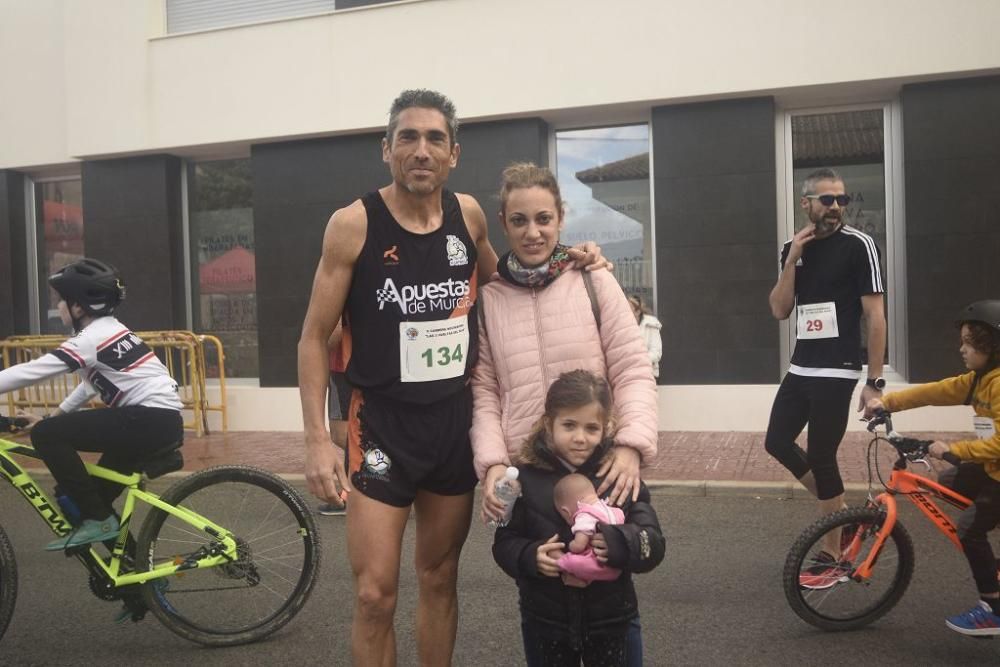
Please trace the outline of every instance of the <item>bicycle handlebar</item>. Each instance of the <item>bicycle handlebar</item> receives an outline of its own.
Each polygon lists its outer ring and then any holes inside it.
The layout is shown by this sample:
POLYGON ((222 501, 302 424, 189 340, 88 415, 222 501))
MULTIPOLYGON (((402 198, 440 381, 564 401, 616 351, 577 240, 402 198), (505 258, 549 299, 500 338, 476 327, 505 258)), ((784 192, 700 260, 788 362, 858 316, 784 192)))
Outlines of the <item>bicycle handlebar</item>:
POLYGON ((0 415, 0 433, 14 433, 29 425, 29 420, 25 418, 21 417, 10 418, 0 415))
MULTIPOLYGON (((912 462, 927 457, 929 446, 935 441, 929 440, 922 440, 903 436, 895 432, 893 427, 890 413, 884 410, 877 410, 868 424, 867 430, 874 433, 877 426, 886 425, 886 440, 903 456, 912 462)), ((942 455, 943 460, 957 466, 962 460, 949 452, 942 455)))

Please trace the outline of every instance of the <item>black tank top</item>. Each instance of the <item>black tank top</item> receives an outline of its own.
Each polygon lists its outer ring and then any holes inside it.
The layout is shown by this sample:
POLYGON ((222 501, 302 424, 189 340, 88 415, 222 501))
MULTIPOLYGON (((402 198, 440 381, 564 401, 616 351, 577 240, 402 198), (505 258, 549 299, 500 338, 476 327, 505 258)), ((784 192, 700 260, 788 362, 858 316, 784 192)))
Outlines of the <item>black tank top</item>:
POLYGON ((346 377, 352 385, 388 398, 410 403, 429 404, 451 396, 464 387, 478 355, 478 323, 475 308, 477 293, 477 253, 455 194, 442 189, 443 222, 439 229, 423 235, 406 230, 393 217, 379 192, 368 193, 361 199, 367 214, 367 236, 354 268, 351 287, 346 305, 344 354, 347 358, 346 377))

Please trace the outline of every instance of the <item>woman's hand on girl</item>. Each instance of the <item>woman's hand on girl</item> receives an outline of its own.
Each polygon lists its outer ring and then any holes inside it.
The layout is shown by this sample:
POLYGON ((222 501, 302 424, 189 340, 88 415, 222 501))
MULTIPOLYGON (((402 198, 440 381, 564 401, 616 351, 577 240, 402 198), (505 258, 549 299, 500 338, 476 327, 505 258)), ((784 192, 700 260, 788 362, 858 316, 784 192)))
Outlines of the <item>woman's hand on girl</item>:
POLYGON ((564 555, 565 544, 558 541, 560 537, 556 533, 544 543, 539 546, 536 551, 536 566, 539 574, 550 577, 558 577, 562 574, 557 564, 558 559, 564 555))
POLYGON ((496 483, 503 478, 506 472, 507 466, 503 464, 495 464, 487 470, 483 480, 484 485, 481 516, 483 522, 486 523, 492 519, 498 520, 503 517, 505 510, 505 503, 496 497, 495 492, 496 483))
POLYGON ((640 486, 640 467, 641 457, 636 449, 626 446, 614 446, 612 456, 608 458, 598 471, 598 476, 604 476, 604 480, 597 490, 598 496, 602 496, 610 487, 609 503, 621 507, 631 494, 632 501, 638 500, 640 486))

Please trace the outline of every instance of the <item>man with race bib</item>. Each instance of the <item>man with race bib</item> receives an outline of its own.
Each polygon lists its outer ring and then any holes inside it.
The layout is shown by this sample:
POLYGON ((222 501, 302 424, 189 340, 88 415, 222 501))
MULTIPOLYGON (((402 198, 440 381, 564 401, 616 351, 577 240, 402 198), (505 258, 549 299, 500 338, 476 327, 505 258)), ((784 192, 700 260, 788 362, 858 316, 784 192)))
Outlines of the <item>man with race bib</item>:
MULTIPOLYGON (((457 575, 460 552, 470 526, 474 488, 477 483, 470 442, 471 396, 468 380, 477 356, 476 288, 496 271, 497 257, 487 237, 486 219, 475 198, 447 191, 443 185, 460 158, 454 105, 442 94, 426 90, 408 90, 394 100, 381 152, 392 173, 392 183, 335 212, 329 222, 298 349, 298 370, 306 439, 306 477, 311 493, 330 503, 354 489, 347 518, 348 551, 356 586, 352 644, 354 665, 395 665, 396 653, 393 620, 396 603, 403 532, 412 506, 416 514, 415 562, 419 587, 416 630, 420 664, 449 665, 457 631, 457 575), (348 418, 347 456, 331 445, 323 410, 327 381, 327 340, 343 314, 343 349, 348 383, 354 388, 348 418)), ((589 253, 575 251, 574 259, 593 260, 589 253)))
MULTIPOLYGON (((843 217, 851 198, 846 193, 843 178, 830 168, 811 172, 804 181, 800 205, 808 217, 808 223, 783 245, 780 254, 779 277, 768 299, 774 317, 782 321, 795 312, 797 339, 790 365, 774 399, 765 441, 766 450, 793 474, 800 483, 819 499, 821 516, 843 508, 843 485, 835 455, 846 429, 852 394, 862 374, 861 333, 862 314, 867 326, 867 375, 857 410, 861 411, 868 400, 880 396, 885 383, 881 376, 886 345, 886 326, 883 297, 884 292, 879 249, 871 237, 845 224, 843 217), (808 423, 807 447, 804 451, 795 441, 808 423)), ((820 556, 839 553, 839 535, 831 535, 829 544, 820 556)))

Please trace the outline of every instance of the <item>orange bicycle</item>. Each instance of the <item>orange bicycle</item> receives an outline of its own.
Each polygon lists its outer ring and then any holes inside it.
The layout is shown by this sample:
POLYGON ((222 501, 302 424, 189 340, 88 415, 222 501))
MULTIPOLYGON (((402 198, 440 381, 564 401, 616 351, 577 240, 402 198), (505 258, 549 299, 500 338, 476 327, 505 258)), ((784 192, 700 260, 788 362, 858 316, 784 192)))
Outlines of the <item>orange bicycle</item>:
MULTIPOLYGON (((864 506, 848 508, 821 518, 801 534, 788 553, 784 567, 783 584, 787 600, 795 613, 805 621, 823 630, 838 631, 857 629, 871 623, 891 610, 902 597, 911 579, 914 567, 914 550, 910 535, 898 519, 896 496, 906 496, 959 550, 963 550, 954 521, 940 510, 934 500, 942 501, 962 511, 970 507, 973 501, 926 477, 906 469, 909 462, 926 462, 927 448, 933 442, 904 437, 894 431, 890 413, 882 412, 869 422, 868 430, 875 434, 868 447, 869 496, 864 506), (872 497, 873 458, 877 461, 878 444, 883 442, 892 446, 898 455, 888 482, 883 481, 875 464, 875 472, 885 491, 872 497), (830 555, 824 545, 840 544, 840 554, 830 555), (881 425, 885 426, 884 437, 875 429, 881 425)), ((947 453, 945 460, 957 464, 960 460, 947 453)))

